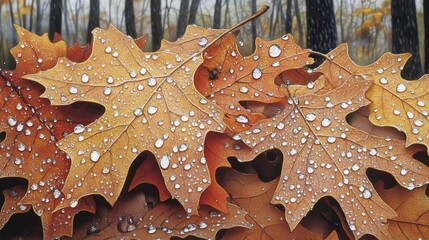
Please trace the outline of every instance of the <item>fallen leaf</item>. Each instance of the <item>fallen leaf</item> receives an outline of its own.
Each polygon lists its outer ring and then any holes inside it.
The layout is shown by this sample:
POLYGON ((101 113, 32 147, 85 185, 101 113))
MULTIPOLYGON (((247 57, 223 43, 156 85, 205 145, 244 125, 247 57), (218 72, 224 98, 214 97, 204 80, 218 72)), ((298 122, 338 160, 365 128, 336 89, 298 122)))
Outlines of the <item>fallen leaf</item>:
POLYGON ((253 225, 250 229, 242 228, 234 228, 226 232, 222 239, 323 239, 323 236, 311 232, 300 224, 291 232, 288 224, 284 218, 284 212, 269 203, 279 180, 277 179, 268 183, 260 181, 257 175, 247 175, 239 173, 231 169, 227 169, 222 172, 221 183, 231 196, 232 202, 249 212, 245 218, 253 225))
POLYGON ((279 39, 272 41, 267 41, 257 38, 255 43, 257 47, 255 53, 247 57, 242 56, 235 41, 235 35, 231 34, 210 47, 205 51, 206 59, 195 74, 195 84, 197 89, 208 99, 222 108, 225 113, 225 122, 231 129, 235 133, 245 130, 252 126, 257 122, 265 118, 262 114, 249 112, 246 106, 242 106, 243 103, 250 101, 255 101, 267 103, 273 103, 281 101, 285 95, 280 91, 274 80, 280 74, 285 71, 293 69, 299 69, 313 62, 308 56, 311 53, 305 49, 301 49, 294 41, 291 35, 286 35, 279 39))
MULTIPOLYGON (((63 191, 67 197, 56 209, 75 206, 81 197, 100 193, 111 205, 115 202, 124 184, 128 168, 139 153, 146 150, 151 151, 156 157, 167 187, 173 197, 177 199, 190 214, 197 212, 200 195, 211 183, 210 177, 203 151, 205 136, 208 131, 223 131, 224 127, 222 120, 223 116, 221 110, 198 93, 193 85, 193 73, 202 61, 202 52, 214 39, 208 38, 200 31, 200 38, 207 38, 207 45, 194 45, 194 54, 189 57, 183 57, 178 53, 163 51, 151 53, 143 53, 130 37, 124 35, 112 26, 105 30, 93 30, 94 40, 92 53, 88 60, 82 63, 74 63, 65 58, 61 59, 53 69, 25 77, 45 85, 46 91, 42 96, 47 98, 55 105, 66 105, 80 101, 94 102, 103 105, 106 110, 102 117, 84 128, 79 128, 59 142, 58 146, 70 156, 72 162, 69 176, 66 180, 63 191), (59 78, 58 71, 64 76, 59 78), (80 184, 75 184, 78 178, 80 184)), ((196 33, 187 31, 185 35, 191 35, 195 37, 196 33)))
POLYGON ((379 126, 391 126, 403 131, 406 135, 406 148, 412 144, 424 144, 427 148, 429 145, 429 114, 427 104, 429 104, 429 94, 427 90, 429 85, 429 75, 425 75, 417 81, 407 81, 401 77, 401 71, 407 60, 412 56, 409 54, 401 54, 397 55, 389 53, 386 53, 374 64, 366 69, 368 73, 373 75, 373 83, 365 96, 372 102, 369 106, 370 110, 370 114, 369 118, 372 123, 379 126))
POLYGON ((386 203, 396 211, 397 215, 396 217, 388 220, 389 231, 393 239, 425 239, 425 237, 429 236, 429 198, 425 195, 426 187, 417 188, 411 191, 398 185, 389 189, 384 189, 382 182, 377 182, 377 188, 380 195, 386 203))
POLYGON ((325 73, 315 81, 305 85, 286 85, 283 89, 289 103, 278 116, 260 122, 250 129, 235 136, 236 141, 241 139, 258 154, 268 149, 277 148, 281 150, 284 156, 281 180, 270 203, 283 205, 286 212, 284 216, 293 230, 301 220, 320 198, 330 196, 336 199, 344 212, 349 226, 356 238, 369 233, 380 239, 392 238, 387 232, 387 220, 397 215, 379 196, 366 175, 366 169, 373 168, 391 173, 401 185, 413 189, 429 182, 429 174, 426 166, 412 158, 413 154, 421 148, 417 147, 404 148, 404 141, 388 138, 378 137, 350 126, 346 120, 346 115, 370 103, 365 97, 365 92, 371 85, 365 74, 348 56, 346 48, 343 44, 328 54, 330 60, 324 62, 319 69, 325 73))

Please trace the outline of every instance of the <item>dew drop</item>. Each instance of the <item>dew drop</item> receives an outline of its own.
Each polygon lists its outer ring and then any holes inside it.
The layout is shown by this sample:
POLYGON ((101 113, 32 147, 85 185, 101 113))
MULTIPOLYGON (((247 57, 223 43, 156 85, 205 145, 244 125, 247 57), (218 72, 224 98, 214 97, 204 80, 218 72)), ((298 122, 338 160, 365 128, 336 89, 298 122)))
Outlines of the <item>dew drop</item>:
POLYGON ((82 133, 84 130, 85 126, 81 124, 79 124, 75 126, 74 129, 74 133, 77 134, 82 133))
POLYGON ((186 165, 185 163, 184 169, 186 170, 190 170, 191 166, 190 162, 189 164, 188 162, 186 165))
POLYGON ((161 148, 162 147, 164 143, 163 139, 158 138, 155 142, 155 147, 157 148, 161 148))
POLYGON ((76 94, 78 92, 78 88, 74 86, 73 86, 69 88, 69 93, 74 94, 76 94))
POLYGON ((366 189, 364 190, 362 196, 363 194, 363 198, 368 199, 372 197, 372 194, 370 190, 368 189, 366 189))
POLYGON ((276 127, 278 128, 276 129, 282 130, 285 126, 286 125, 282 122, 279 122, 276 127))
POLYGON ((335 143, 336 141, 336 137, 330 136, 329 136, 327 140, 329 143, 335 143))
POLYGON ((423 126, 423 122, 419 119, 415 119, 414 122, 415 125, 419 127, 423 126))
POLYGON ((387 78, 383 77, 382 76, 379 80, 382 85, 383 83, 383 85, 388 83, 388 82, 387 78))
POLYGON ((107 53, 111 53, 112 49, 109 45, 108 47, 105 48, 105 52, 107 53))
POLYGON ((133 70, 131 71, 129 72, 131 73, 129 73, 132 79, 133 78, 137 77, 137 72, 133 70))
POLYGON ((308 173, 310 174, 314 172, 314 168, 312 167, 308 167, 307 170, 308 173))
POLYGON ((241 86, 239 90, 241 93, 247 93, 248 92, 248 88, 245 86, 241 86))
POLYGON ((81 80, 83 83, 87 83, 89 80, 89 76, 87 74, 83 74, 81 78, 81 80))
POLYGON ((167 155, 163 155, 160 161, 160 165, 162 169, 167 169, 169 167, 170 161, 169 157, 167 155))
POLYGON ((100 154, 97 150, 93 150, 90 155, 90 157, 91 161, 95 163, 99 160, 101 155, 100 154))
POLYGON ((107 86, 106 88, 105 86, 103 93, 106 95, 110 95, 112 91, 111 92, 111 88, 107 86))
POLYGON ((259 68, 255 68, 252 73, 252 75, 253 79, 254 79, 256 80, 261 78, 262 74, 262 70, 259 68))
POLYGON ((152 87, 156 85, 157 84, 157 80, 153 77, 152 77, 148 79, 148 85, 152 87))
POLYGON ((315 120, 316 119, 316 115, 314 113, 310 113, 306 115, 305 119, 310 122, 315 120))
POLYGON ((297 154, 297 150, 294 148, 293 147, 289 153, 291 156, 292 154, 292 156, 297 154))
POLYGON ((385 71, 381 68, 379 68, 377 71, 377 73, 381 74, 385 71))
POLYGON ((324 118, 321 123, 321 124, 323 127, 327 127, 331 124, 331 120, 328 118, 324 118))
POLYGON ((78 204, 78 201, 76 200, 72 200, 69 205, 71 208, 75 208, 78 204))
POLYGON ((248 123, 248 121, 249 121, 247 117, 243 115, 239 115, 236 117, 236 121, 240 123, 248 123))
POLYGON ((400 93, 404 92, 406 89, 406 88, 405 84, 401 83, 397 85, 396 91, 400 93))
POLYGON ((408 172, 406 169, 402 169, 400 172, 401 175, 405 176, 408 172))
POLYGON ((148 113, 152 115, 156 113, 157 111, 157 107, 153 106, 149 106, 148 111, 148 113))
POLYGON ((424 102, 420 100, 417 102, 417 104, 418 106, 423 107, 425 106, 425 102, 424 102))
POLYGON ((61 195, 61 191, 59 189, 55 189, 53 192, 53 195, 55 199, 58 199, 61 195))
POLYGON ((137 117, 141 116, 143 113, 143 112, 141 108, 136 108, 133 112, 133 114, 137 117))
POLYGON ((202 229, 204 229, 208 226, 206 222, 200 222, 199 224, 199 228, 202 229))
POLYGON ((356 162, 353 166, 352 164, 351 170, 352 168, 352 171, 357 171, 361 168, 360 167, 356 162))
POLYGON ((281 48, 276 44, 274 44, 270 46, 269 49, 269 56, 275 58, 273 57, 278 57, 281 53, 281 48))
POLYGON ((200 39, 199 37, 198 44, 200 46, 205 46, 208 42, 207 38, 205 37, 201 37, 200 39))
POLYGON ((142 67, 140 70, 140 74, 144 75, 144 73, 145 75, 147 71, 146 68, 142 67))
POLYGON ((8 124, 11 126, 15 126, 17 122, 16 118, 14 117, 9 116, 7 120, 8 124))

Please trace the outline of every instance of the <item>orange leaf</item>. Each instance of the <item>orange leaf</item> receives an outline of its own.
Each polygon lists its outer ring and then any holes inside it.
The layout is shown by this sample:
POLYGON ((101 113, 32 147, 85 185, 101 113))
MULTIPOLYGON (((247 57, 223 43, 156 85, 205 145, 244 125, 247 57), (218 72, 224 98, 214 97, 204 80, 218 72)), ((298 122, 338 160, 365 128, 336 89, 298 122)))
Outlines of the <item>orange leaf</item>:
POLYGON ((202 61, 202 52, 215 38, 206 36, 204 30, 188 32, 184 34, 193 38, 205 38, 208 45, 194 44, 193 48, 182 54, 163 51, 152 53, 142 53, 130 37, 124 35, 112 27, 106 30, 93 30, 94 37, 93 50, 88 60, 82 63, 74 63, 66 59, 60 59, 58 64, 52 69, 26 77, 39 82, 47 88, 43 96, 49 98, 54 105, 66 105, 80 101, 87 101, 102 104, 106 109, 104 115, 85 128, 76 128, 74 132, 59 142, 59 148, 68 153, 72 162, 70 173, 63 188, 66 198, 56 209, 74 205, 84 196, 100 193, 111 205, 115 202, 125 182, 125 174, 132 162, 140 152, 148 150, 155 154, 167 187, 174 198, 178 199, 189 213, 196 213, 201 193, 210 185, 211 181, 203 151, 205 136, 208 131, 223 131, 224 127, 222 120, 223 116, 221 110, 198 93, 193 85, 193 73, 202 61), (75 179, 81 179, 79 186, 75 183, 75 179), (58 77, 59 71, 63 77, 58 77))
POLYGON ((400 184, 411 189, 429 182, 429 175, 427 167, 412 158, 418 147, 404 149, 404 142, 400 140, 375 136, 350 126, 346 120, 346 115, 369 103, 364 94, 370 85, 366 75, 348 56, 346 47, 342 45, 328 54, 330 60, 325 61, 319 68, 323 75, 318 80, 305 86, 299 85, 285 86, 283 90, 288 97, 288 104, 278 116, 262 121, 247 131, 235 136, 235 140, 241 139, 248 145, 254 148, 254 153, 258 154, 268 149, 277 148, 283 152, 284 158, 281 179, 272 199, 272 204, 283 204, 286 212, 285 216, 292 230, 321 197, 331 196, 336 199, 344 212, 349 226, 356 238, 368 233, 380 238, 392 238, 387 232, 386 220, 396 216, 394 211, 378 195, 366 175, 366 170, 370 167, 391 173, 400 184))
POLYGON ((285 70, 298 69, 312 63, 312 59, 308 57, 309 51, 300 48, 294 41, 290 35, 286 35, 279 39, 272 41, 265 41, 260 39, 256 39, 256 51, 252 56, 244 57, 241 55, 235 42, 235 35, 230 34, 206 50, 206 59, 198 70, 195 76, 195 84, 197 89, 210 100, 218 105, 224 110, 226 115, 225 121, 234 133, 239 132, 247 129, 265 117, 260 114, 254 114, 241 105, 242 102, 251 101, 257 101, 267 103, 279 102, 284 96, 282 92, 278 90, 279 87, 274 83, 274 79, 285 70))

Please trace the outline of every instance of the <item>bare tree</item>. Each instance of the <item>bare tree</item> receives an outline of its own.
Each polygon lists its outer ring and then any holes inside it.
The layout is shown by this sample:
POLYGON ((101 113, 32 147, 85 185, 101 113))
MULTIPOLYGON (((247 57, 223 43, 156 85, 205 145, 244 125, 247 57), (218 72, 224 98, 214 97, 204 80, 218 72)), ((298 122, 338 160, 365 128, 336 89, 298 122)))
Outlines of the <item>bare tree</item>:
POLYGON ((419 44, 417 24, 415 0, 392 0, 391 5, 392 31, 392 53, 401 53, 408 52, 412 53, 412 57, 409 59, 402 72, 402 76, 407 79, 417 79, 422 75, 422 71, 419 50, 419 44))
POLYGON ((37 7, 36 14, 36 34, 41 35, 42 33, 41 22, 42 24, 42 11, 41 0, 36 0, 36 9, 37 7))
POLYGON ((190 0, 181 0, 180 8, 179 13, 178 19, 177 21, 177 25, 176 38, 180 38, 184 33, 186 29, 188 17, 189 1, 190 0))
POLYGON ((297 19, 297 23, 299 35, 299 43, 302 47, 304 44, 304 39, 303 26, 301 16, 301 12, 300 12, 298 0, 294 0, 294 6, 295 10, 294 12, 297 19))
POLYGON ((424 25, 425 31, 424 50, 425 48, 424 57, 424 73, 429 73, 429 1, 425 0, 427 1, 423 1, 424 15, 424 25))
MULTIPOLYGON (((253 20, 251 23, 252 40, 252 51, 256 50, 255 49, 255 41, 257 36, 256 21, 257 20, 253 20)), ((257 11, 256 0, 252 0, 251 4, 252 10, 252 14, 253 14, 257 11)))
POLYGON ((285 32, 287 33, 291 33, 292 31, 292 18, 293 20, 292 11, 292 0, 287 0, 287 6, 286 4, 287 10, 286 8, 285 25, 285 32))
MULTIPOLYGON (((312 49, 323 53, 327 53, 331 50, 337 46, 337 34, 335 20, 335 14, 334 9, 333 0, 306 0, 307 12, 307 47, 312 49)), ((321 58, 316 57, 314 66, 318 66, 322 62, 321 58)))
POLYGON ((200 3, 200 0, 192 0, 189 12, 189 15, 188 24, 195 24, 196 22, 196 14, 197 14, 200 3))
POLYGON ((152 48, 155 52, 155 50, 159 49, 161 41, 163 37, 163 33, 161 15, 161 2, 157 0, 151 0, 151 18, 152 38, 152 48))
POLYGON ((87 30, 87 42, 89 43, 91 40, 92 35, 91 33, 93 29, 100 26, 100 22, 99 18, 100 12, 100 0, 91 0, 90 3, 90 8, 88 25, 87 30))
POLYGON ((133 0, 126 0, 125 3, 125 20, 126 30, 127 34, 131 36, 133 38, 137 38, 136 28, 135 23, 135 15, 134 11, 133 0))
POLYGON ((213 28, 215 29, 219 29, 221 25, 221 14, 222 0, 216 0, 214 8, 213 24, 213 28))
POLYGON ((49 33, 48 35, 50 40, 52 41, 55 33, 61 34, 62 18, 62 1, 58 0, 52 0, 50 4, 50 10, 49 29, 49 33))

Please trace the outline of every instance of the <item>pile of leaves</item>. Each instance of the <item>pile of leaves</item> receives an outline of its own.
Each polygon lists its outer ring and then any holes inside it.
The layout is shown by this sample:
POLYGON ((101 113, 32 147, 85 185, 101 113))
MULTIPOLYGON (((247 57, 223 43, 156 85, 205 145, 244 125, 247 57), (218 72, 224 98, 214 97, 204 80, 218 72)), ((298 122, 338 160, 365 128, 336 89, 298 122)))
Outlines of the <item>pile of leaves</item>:
POLYGON ((16 27, 20 41, 11 51, 17 62, 16 70, 1 71, 0 82, 1 107, 0 124, 0 175, 4 199, 0 214, 1 236, 16 237, 26 231, 5 231, 18 221, 15 215, 31 212, 41 220, 44 239, 71 237, 75 239, 161 239, 195 237, 210 239, 295 239, 423 238, 429 234, 429 205, 424 186, 429 180, 426 148, 429 143, 429 110, 428 75, 412 82, 402 79, 400 73, 410 54, 385 54, 370 66, 358 66, 349 58, 347 45, 341 45, 326 55, 300 48, 289 34, 272 41, 256 40, 256 51, 250 56, 241 56, 236 41, 236 30, 249 19, 230 29, 217 30, 189 26, 184 36, 175 42, 164 41, 157 52, 144 52, 145 37, 134 40, 112 27, 94 30, 92 44, 85 46, 74 45, 68 48, 60 38, 51 43, 46 35, 39 37, 20 27, 16 27), (325 61, 314 70, 309 67, 313 62, 310 53, 326 57, 325 61), (75 215, 80 220, 73 226, 75 215))

